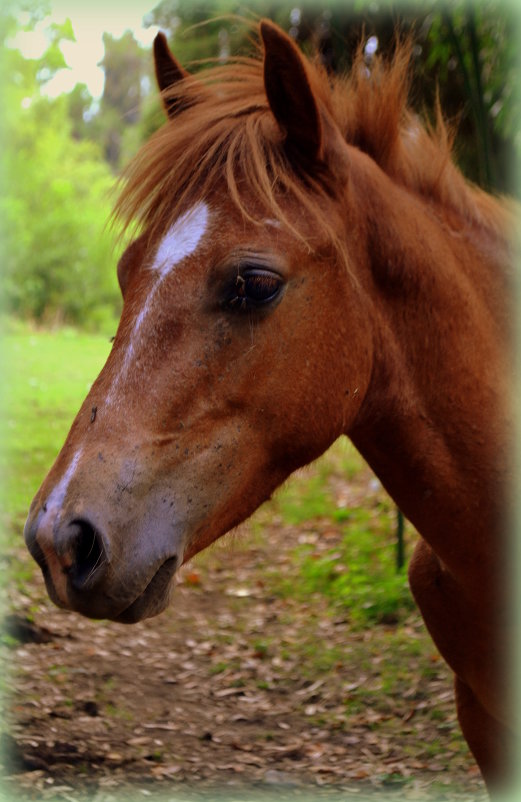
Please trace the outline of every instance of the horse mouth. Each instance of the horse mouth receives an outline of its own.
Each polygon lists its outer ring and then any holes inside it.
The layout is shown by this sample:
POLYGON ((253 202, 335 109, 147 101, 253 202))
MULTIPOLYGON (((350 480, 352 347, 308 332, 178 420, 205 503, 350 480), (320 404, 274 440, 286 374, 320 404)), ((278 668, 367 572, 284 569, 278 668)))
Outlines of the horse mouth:
POLYGON ((172 582, 177 566, 177 557, 173 557, 166 560, 157 571, 150 581, 145 589, 130 606, 112 619, 119 623, 132 624, 142 620, 160 614, 169 604, 172 582))

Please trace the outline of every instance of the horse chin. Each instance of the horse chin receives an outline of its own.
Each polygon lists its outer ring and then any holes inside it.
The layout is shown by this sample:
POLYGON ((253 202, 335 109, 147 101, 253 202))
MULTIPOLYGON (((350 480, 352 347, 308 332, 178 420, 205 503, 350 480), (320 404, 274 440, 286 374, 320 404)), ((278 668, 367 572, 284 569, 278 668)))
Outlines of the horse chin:
POLYGON ((118 623, 131 624, 136 623, 144 619, 156 616, 165 610, 169 603, 173 584, 172 580, 177 567, 177 558, 173 557, 166 560, 158 570, 145 589, 124 611, 110 618, 118 623))

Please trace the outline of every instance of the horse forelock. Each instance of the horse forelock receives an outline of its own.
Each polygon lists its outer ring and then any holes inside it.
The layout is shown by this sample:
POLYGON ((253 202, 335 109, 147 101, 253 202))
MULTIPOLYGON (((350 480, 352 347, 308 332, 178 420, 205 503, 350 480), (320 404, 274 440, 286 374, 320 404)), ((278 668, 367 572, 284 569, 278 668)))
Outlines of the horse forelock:
MULTIPOLYGON (((320 195, 332 193, 327 173, 298 171, 284 153, 283 136, 270 110, 265 92, 261 49, 252 57, 230 59, 226 64, 210 67, 176 84, 174 91, 181 112, 161 127, 141 149, 122 176, 123 186, 113 214, 125 230, 133 224, 154 236, 166 228, 188 208, 216 193, 226 193, 247 219, 258 224, 267 216, 288 227, 313 249, 310 230, 318 231, 340 250, 344 249, 329 215, 328 205, 319 203, 320 195), (308 212, 315 224, 304 233, 293 228, 284 211, 284 200, 290 197, 308 212)), ((391 59, 374 58, 369 71, 360 46, 348 75, 330 76, 316 58, 308 61, 308 75, 315 95, 333 118, 346 142, 367 154, 395 181, 476 225, 502 230, 505 224, 503 205, 467 182, 452 162, 450 134, 439 111, 435 128, 424 125, 408 106, 411 43, 399 42, 391 59)))

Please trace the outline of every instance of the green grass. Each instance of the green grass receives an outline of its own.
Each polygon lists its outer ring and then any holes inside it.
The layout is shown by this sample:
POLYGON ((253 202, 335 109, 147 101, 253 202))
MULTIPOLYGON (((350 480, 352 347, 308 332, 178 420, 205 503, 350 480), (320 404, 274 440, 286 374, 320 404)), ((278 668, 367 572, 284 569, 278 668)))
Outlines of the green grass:
POLYGON ((312 546, 304 545, 296 550, 295 557, 300 567, 301 581, 298 591, 305 596, 315 592, 328 596, 332 601, 348 609, 353 623, 363 625, 370 623, 394 623, 413 607, 405 570, 397 572, 394 551, 394 532, 389 526, 388 520, 383 515, 371 517, 369 512, 362 508, 354 508, 341 528, 343 538, 334 548, 317 554, 312 546))
MULTIPOLYGON (((283 523, 301 527, 315 535, 295 548, 292 556, 298 571, 298 580, 279 571, 272 571, 270 587, 276 594, 306 600, 313 593, 329 598, 332 612, 338 612, 339 608, 347 611, 353 625, 363 627, 375 623, 396 623, 404 618, 414 607, 408 584, 406 569, 398 571, 396 565, 396 506, 382 491, 377 498, 361 495, 361 500, 346 507, 338 505, 331 490, 331 479, 337 477, 354 480, 363 468, 363 459, 347 441, 339 441, 307 472, 302 472, 285 485, 270 504, 271 514, 279 516, 283 523), (329 548, 323 536, 324 531, 333 538, 329 548)), ((410 553, 412 531, 407 532, 407 545, 410 553)))
POLYGON ((362 458, 346 438, 341 438, 326 454, 314 464, 312 472, 305 470, 293 476, 277 494, 273 503, 275 509, 288 524, 298 525, 319 518, 331 518, 338 521, 349 515, 349 511, 337 507, 327 483, 334 473, 346 480, 354 479, 364 465, 362 458))
POLYGON ((3 531, 4 545, 15 544, 20 538, 30 502, 60 449, 76 413, 108 355, 111 346, 106 336, 87 334, 70 329, 37 332, 20 324, 11 324, 2 341, 3 373, 7 380, 4 389, 4 411, 1 436, 2 444, 0 470, 2 479, 0 500, 4 519, 3 531))

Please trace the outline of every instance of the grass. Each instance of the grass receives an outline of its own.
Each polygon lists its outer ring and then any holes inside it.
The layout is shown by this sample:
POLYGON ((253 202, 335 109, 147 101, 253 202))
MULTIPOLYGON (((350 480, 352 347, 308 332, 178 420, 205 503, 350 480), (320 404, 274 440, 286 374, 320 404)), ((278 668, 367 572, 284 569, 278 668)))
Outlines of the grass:
MULTIPOLYGON (((363 627, 375 623, 396 623, 404 618, 414 607, 408 584, 406 569, 396 570, 396 507, 381 491, 376 499, 362 494, 359 500, 340 507, 331 490, 332 480, 349 477, 353 481, 364 468, 362 459, 351 445, 339 440, 308 472, 300 472, 281 490, 269 506, 269 513, 261 518, 260 527, 269 516, 278 516, 283 523, 304 528, 303 542, 294 549, 292 557, 298 569, 299 581, 277 570, 271 573, 271 590, 277 594, 307 600, 311 594, 319 594, 330 600, 332 612, 348 611, 352 625, 363 627), (332 545, 326 545, 328 536, 332 545)), ((408 546, 410 552, 412 532, 408 532, 408 546)))
POLYGON ((106 336, 81 333, 72 329, 62 329, 55 331, 35 331, 23 324, 11 322, 3 338, 2 349, 4 377, 8 377, 4 389, 4 401, 5 411, 2 420, 0 463, 0 506, 2 510, 2 553, 11 556, 14 578, 21 586, 34 570, 33 561, 16 559, 12 554, 22 542, 22 532, 30 503, 61 447, 76 413, 108 355, 111 346, 106 336))
POLYGON ((394 623, 413 607, 405 571, 397 571, 393 551, 393 533, 387 528, 386 537, 379 540, 377 531, 380 527, 370 520, 366 510, 354 509, 348 522, 341 527, 343 534, 339 544, 323 553, 315 553, 312 546, 302 546, 296 552, 295 557, 299 565, 302 581, 298 590, 305 595, 315 592, 328 596, 332 601, 349 609, 352 622, 364 626, 371 623, 394 623))

